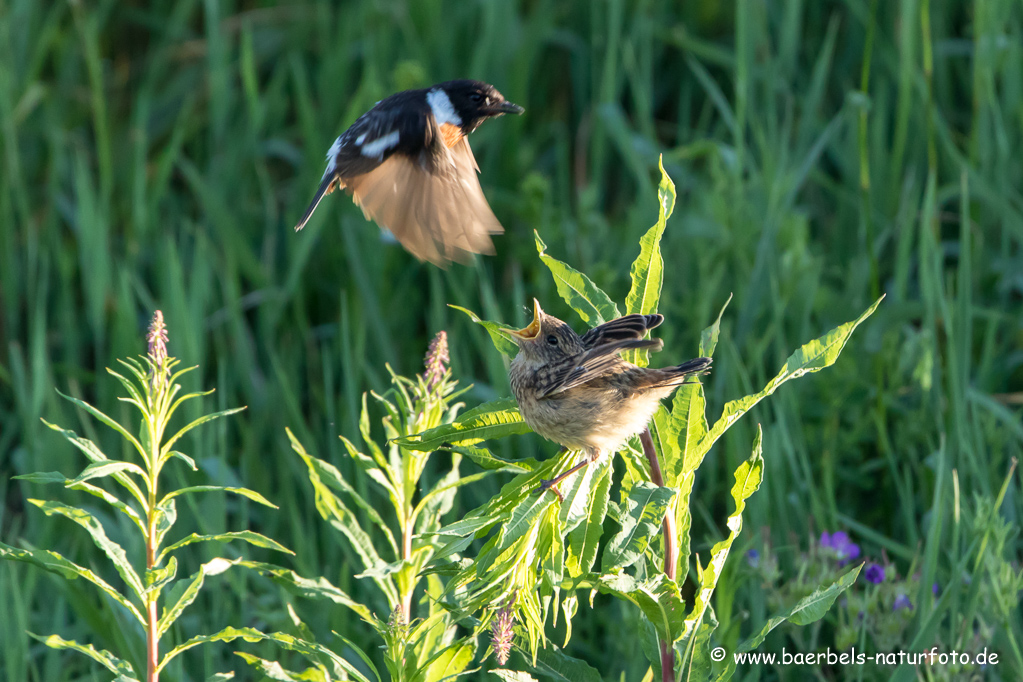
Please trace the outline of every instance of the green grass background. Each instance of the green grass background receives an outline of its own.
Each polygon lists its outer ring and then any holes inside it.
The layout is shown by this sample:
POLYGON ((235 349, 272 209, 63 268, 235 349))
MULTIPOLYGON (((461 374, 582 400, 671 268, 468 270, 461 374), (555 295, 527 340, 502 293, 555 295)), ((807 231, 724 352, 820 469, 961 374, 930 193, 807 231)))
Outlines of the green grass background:
MULTIPOLYGON (((352 577, 339 537, 316 515, 302 463, 287 446, 286 425, 315 453, 352 472, 337 434, 355 435, 362 391, 387 388, 386 362, 402 373, 416 372, 431 334, 448 330, 455 375, 475 385, 469 403, 509 393, 504 365, 482 330, 445 304, 462 304, 489 318, 524 325, 530 297, 569 317, 535 251, 532 230, 538 230, 551 251, 623 300, 638 238, 656 218, 657 156, 662 153, 680 197, 664 238, 664 364, 694 356, 699 333, 733 292, 707 391, 712 416, 725 401, 760 388, 796 346, 853 317, 883 292, 888 297, 831 369, 783 389, 733 430, 702 467, 695 492, 694 550, 705 552, 722 533, 732 469, 745 458, 756 422, 764 423, 765 483, 749 504, 748 542, 761 528, 792 554, 812 534, 846 527, 872 557, 884 550, 905 574, 915 556, 945 585, 973 540, 963 519, 975 495, 995 496, 1023 442, 1023 5, 1012 0, 756 1, 606 0, 303 2, 0 0, 0 536, 52 549, 106 572, 87 535, 28 506, 24 498, 68 494, 9 481, 12 475, 39 470, 76 474, 85 460, 39 421, 42 417, 97 439, 111 456, 128 457, 112 434, 79 417, 54 387, 129 419, 104 368, 143 349, 143 329, 155 307, 166 313, 172 354, 200 367, 185 388, 216 387, 207 409, 246 405, 248 411, 199 430, 185 444, 203 471, 169 466, 169 482, 240 484, 263 493, 282 508, 276 512, 218 496, 189 499, 181 510, 181 531, 259 530, 297 551, 292 566, 305 575, 323 574, 377 609, 381 598, 352 577), (486 79, 527 112, 486 124, 472 139, 485 191, 507 234, 496 239, 497 255, 444 271, 416 262, 366 221, 348 198, 332 194, 303 233, 290 229, 315 189, 332 139, 376 101, 395 91, 457 77, 486 79)), ((82 581, 62 582, 25 565, 0 564, 0 677, 11 680, 105 679, 86 658, 45 649, 23 632, 55 633, 121 652, 141 642, 82 581)), ((214 579, 171 634, 171 640, 232 625, 286 629, 285 594, 251 576, 229 573, 214 579)), ((639 679, 647 669, 630 634, 633 612, 600 599, 577 618, 571 652, 613 678, 639 679)), ((189 680, 242 665, 225 644, 187 653, 165 678, 189 680)), ((339 609, 298 601, 299 612, 320 632, 332 628, 372 648, 369 633, 339 609)), ((551 456, 555 447, 530 436, 498 443, 507 456, 551 456)), ((480 505, 501 483, 491 478, 459 495, 462 511, 480 505)), ((1022 635, 1017 611, 996 642, 1009 660, 1022 635)), ((1017 472, 1001 512, 1015 525, 1023 511, 1017 472)), ((941 616, 952 631, 981 608, 974 602, 941 616)), ((239 548, 203 545, 182 568, 239 548)), ((763 604, 752 597, 739 610, 763 617, 763 604)), ((1020 564, 1018 532, 1007 557, 1020 564)))

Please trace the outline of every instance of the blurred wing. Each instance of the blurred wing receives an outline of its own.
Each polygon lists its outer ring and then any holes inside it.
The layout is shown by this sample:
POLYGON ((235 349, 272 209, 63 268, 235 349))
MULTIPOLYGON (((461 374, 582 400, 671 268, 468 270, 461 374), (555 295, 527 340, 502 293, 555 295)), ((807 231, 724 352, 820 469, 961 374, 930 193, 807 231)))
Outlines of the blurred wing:
POLYGON ((567 358, 553 368, 551 374, 538 384, 539 399, 542 399, 586 383, 604 375, 622 362, 619 355, 622 351, 634 349, 650 349, 656 351, 660 350, 663 344, 660 339, 626 339, 602 345, 567 358))
POLYGON ((487 203, 476 175, 476 164, 468 143, 464 138, 451 149, 445 148, 438 133, 426 136, 434 141, 419 158, 410 158, 402 154, 392 155, 371 172, 347 180, 347 187, 366 215, 391 232, 407 250, 418 258, 443 266, 452 260, 464 261, 473 253, 493 253, 493 247, 489 235, 504 232, 487 203))
POLYGON ((582 343, 589 348, 594 348, 604 344, 619 340, 643 338, 647 331, 660 325, 663 320, 663 316, 658 314, 649 315, 631 314, 610 321, 591 329, 582 336, 582 343))

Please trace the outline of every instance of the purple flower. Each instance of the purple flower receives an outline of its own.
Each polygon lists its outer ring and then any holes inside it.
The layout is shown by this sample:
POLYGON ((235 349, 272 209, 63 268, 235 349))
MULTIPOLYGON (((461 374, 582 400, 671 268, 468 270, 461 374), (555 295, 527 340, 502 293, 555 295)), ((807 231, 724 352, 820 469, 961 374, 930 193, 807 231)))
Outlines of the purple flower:
POLYGON ((937 582, 932 583, 932 594, 936 597, 939 593, 939 586, 937 582))
POLYGON ((856 559, 860 554, 860 550, 859 546, 852 542, 848 535, 845 531, 837 531, 830 535, 826 532, 822 532, 820 539, 820 545, 833 550, 839 561, 840 566, 844 565, 856 559))
POLYGON ((749 566, 755 569, 758 568, 760 559, 760 552, 756 549, 749 549, 745 555, 746 559, 749 566))
POLYGON ((885 579, 885 568, 875 563, 869 563, 865 570, 865 577, 868 582, 875 584, 881 584, 885 579))
POLYGON ((903 594, 899 594, 896 598, 893 604, 893 612, 904 608, 912 610, 913 606, 911 602, 907 596, 903 594))

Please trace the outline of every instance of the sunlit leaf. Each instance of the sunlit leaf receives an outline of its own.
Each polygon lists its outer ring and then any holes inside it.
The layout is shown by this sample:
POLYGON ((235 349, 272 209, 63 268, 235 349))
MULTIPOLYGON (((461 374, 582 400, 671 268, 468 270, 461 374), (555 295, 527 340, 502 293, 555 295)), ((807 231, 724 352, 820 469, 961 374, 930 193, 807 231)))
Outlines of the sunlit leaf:
MULTIPOLYGON (((663 168, 663 158, 659 158, 661 178, 658 189, 659 208, 657 221, 640 240, 640 253, 630 268, 631 288, 626 298, 626 314, 652 314, 657 312, 663 281, 664 267, 660 244, 668 219, 672 213, 676 197, 674 185, 663 168)), ((626 360, 646 367, 648 351, 644 350, 630 350, 622 354, 626 360)))
POLYGON ((633 487, 624 501, 625 508, 620 520, 622 527, 618 534, 607 544, 604 551, 602 567, 603 572, 630 566, 644 555, 651 537, 658 535, 661 524, 675 493, 671 488, 659 487, 651 483, 643 481, 633 487))
POLYGON ((227 542, 235 540, 241 540, 253 545, 294 555, 294 553, 279 543, 261 534, 247 530, 214 534, 208 534, 202 535, 193 533, 163 549, 156 562, 160 562, 171 552, 181 547, 198 542, 214 541, 219 542, 227 542))
POLYGON ((723 315, 733 296, 730 293, 728 298, 722 307, 716 320, 701 333, 701 338, 699 350, 700 357, 712 357, 717 345, 720 332, 720 326, 723 315))
MULTIPOLYGON (((89 460, 93 462, 109 461, 109 459, 91 440, 80 437, 73 431, 62 428, 43 419, 42 422, 51 429, 59 433, 86 455, 89 460)), ((118 483, 127 489, 143 509, 147 509, 147 497, 133 480, 126 474, 122 472, 116 472, 111 475, 118 483)))
POLYGON ((140 476, 148 483, 148 474, 140 467, 134 463, 121 461, 107 460, 105 461, 92 463, 83 470, 81 474, 67 484, 67 488, 91 479, 113 475, 114 473, 127 471, 140 476))
POLYGON ((537 250, 542 261, 551 271, 559 294, 580 316, 587 325, 593 327, 620 316, 616 304, 584 274, 562 262, 546 254, 546 245, 540 237, 538 232, 534 231, 537 250))
POLYGON ((210 492, 219 491, 237 494, 252 500, 260 504, 278 510, 278 506, 270 502, 260 494, 254 491, 245 488, 211 485, 201 485, 177 489, 170 492, 162 498, 161 504, 179 495, 200 492, 210 492))
POLYGON ((105 490, 89 483, 80 483, 72 485, 72 481, 59 472, 38 472, 16 476, 12 478, 38 483, 59 483, 70 489, 83 491, 101 499, 111 506, 128 516, 142 532, 146 532, 145 522, 136 510, 105 490))
POLYGON ((101 523, 91 514, 81 509, 55 501, 45 501, 30 498, 28 501, 41 509, 48 516, 56 514, 68 518, 87 530, 97 547, 101 549, 114 565, 119 574, 128 586, 141 598, 144 590, 141 580, 129 561, 123 548, 115 542, 109 539, 101 523))
POLYGON ((610 593, 627 600, 638 606, 655 629, 661 641, 672 642, 682 633, 685 619, 684 605, 678 585, 662 573, 657 574, 649 580, 641 581, 625 573, 600 576, 598 588, 602 593, 610 593))
POLYGON ((119 423, 105 414, 84 401, 64 394, 57 390, 57 393, 74 404, 92 415, 101 422, 118 432, 123 438, 134 446, 141 457, 145 459, 147 454, 137 439, 119 423))
POLYGON ((161 461, 166 460, 170 455, 174 444, 187 433, 193 429, 201 425, 219 418, 240 412, 246 409, 245 407, 238 407, 204 415, 200 417, 183 427, 163 443, 160 453, 161 461))
POLYGON ((509 358, 513 358, 518 353, 518 347, 516 343, 503 332, 507 330, 516 329, 511 326, 496 322, 484 320, 473 312, 465 308, 451 304, 447 304, 452 308, 461 312, 469 316, 472 321, 482 326, 487 330, 492 342, 498 351, 509 358))
POLYGON ((711 548, 709 562, 700 575, 700 584, 691 613, 685 618, 685 630, 682 636, 680 645, 684 652, 681 663, 683 671, 689 670, 693 664, 695 654, 697 647, 696 635, 704 620, 704 615, 707 610, 733 543, 741 531, 743 523, 742 516, 747 499, 758 490, 763 479, 762 430, 758 425, 751 456, 736 469, 731 494, 735 507, 726 522, 730 534, 711 548))
POLYGON ((473 445, 484 440, 500 438, 511 435, 527 433, 531 431, 522 418, 514 398, 503 398, 485 403, 474 409, 461 414, 455 421, 421 433, 399 438, 394 441, 399 445, 413 450, 430 451, 443 447, 459 445, 473 445))
POLYGON ((128 680, 137 680, 136 673, 129 663, 118 658, 108 651, 95 649, 91 644, 83 645, 73 640, 65 640, 58 635, 41 636, 31 633, 27 633, 33 638, 54 649, 61 649, 72 650, 85 655, 104 666, 111 672, 119 675, 128 680))
POLYGON ((89 570, 71 562, 56 552, 44 550, 24 550, 15 548, 0 542, 0 559, 14 560, 33 564, 45 570, 59 575, 67 579, 81 577, 96 585, 108 595, 131 612, 140 623, 145 625, 145 620, 136 606, 101 578, 89 570))
POLYGON ((172 606, 165 610, 158 623, 158 633, 161 637, 177 619, 185 609, 197 598, 206 577, 220 574, 240 562, 236 560, 230 560, 222 558, 216 558, 206 563, 202 564, 199 570, 193 575, 180 596, 172 606))
POLYGON ((322 577, 314 579, 305 578, 290 570, 270 564, 242 560, 241 565, 264 574, 300 595, 309 598, 326 599, 351 609, 367 622, 378 628, 383 628, 387 626, 374 617, 369 608, 354 600, 344 592, 322 577))
POLYGON ((331 678, 324 667, 309 668, 300 673, 288 670, 282 667, 279 662, 263 659, 244 652, 233 652, 267 678, 276 682, 330 682, 331 678))

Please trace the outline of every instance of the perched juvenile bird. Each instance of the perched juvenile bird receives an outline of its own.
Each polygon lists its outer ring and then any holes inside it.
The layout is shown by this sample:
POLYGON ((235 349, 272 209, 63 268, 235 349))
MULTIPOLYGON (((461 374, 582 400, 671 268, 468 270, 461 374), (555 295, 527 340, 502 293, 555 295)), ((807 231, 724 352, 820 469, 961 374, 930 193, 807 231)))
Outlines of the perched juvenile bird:
POLYGON ((490 235, 504 231, 484 197, 477 176, 478 169, 466 137, 486 119, 509 113, 521 114, 525 109, 506 100, 492 85, 472 80, 453 80, 424 89, 403 91, 380 101, 337 138, 327 155, 327 167, 315 196, 295 229, 303 228, 324 196, 337 188, 345 188, 367 217, 390 231, 407 250, 420 259, 443 265, 452 260, 464 261, 471 253, 493 253, 490 235))
POLYGON ((591 329, 580 337, 564 322, 543 312, 534 298, 534 319, 526 328, 506 333, 518 344, 519 352, 510 365, 510 383, 524 420, 538 434, 569 449, 584 451, 585 459, 571 469, 542 485, 542 490, 551 489, 559 482, 596 459, 604 452, 614 452, 626 441, 646 428, 661 399, 666 397, 689 376, 707 371, 711 363, 711 358, 702 357, 671 367, 656 369, 640 367, 620 358, 621 351, 636 349, 661 350, 663 343, 658 339, 643 339, 647 331, 661 324, 664 316, 634 314, 615 319, 591 329))

